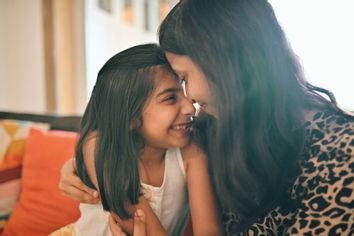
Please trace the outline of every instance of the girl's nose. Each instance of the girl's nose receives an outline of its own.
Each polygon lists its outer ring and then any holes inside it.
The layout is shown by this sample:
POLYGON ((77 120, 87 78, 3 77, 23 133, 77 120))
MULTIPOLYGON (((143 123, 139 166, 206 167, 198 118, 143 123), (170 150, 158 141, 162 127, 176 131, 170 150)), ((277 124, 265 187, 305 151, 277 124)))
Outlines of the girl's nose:
POLYGON ((195 116, 196 110, 196 109, 193 104, 192 100, 191 100, 185 96, 183 96, 182 107, 182 113, 185 115, 191 116, 195 116))

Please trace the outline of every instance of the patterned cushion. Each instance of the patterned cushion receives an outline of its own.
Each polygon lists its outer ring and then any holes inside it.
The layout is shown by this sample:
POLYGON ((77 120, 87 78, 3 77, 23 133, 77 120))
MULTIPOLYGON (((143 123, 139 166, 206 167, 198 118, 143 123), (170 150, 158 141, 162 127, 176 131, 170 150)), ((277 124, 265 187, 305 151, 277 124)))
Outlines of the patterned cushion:
POLYGON ((0 229, 2 229, 17 202, 20 190, 20 182, 22 164, 26 143, 30 128, 33 127, 43 130, 47 130, 50 126, 48 124, 14 120, 0 120, 0 229))

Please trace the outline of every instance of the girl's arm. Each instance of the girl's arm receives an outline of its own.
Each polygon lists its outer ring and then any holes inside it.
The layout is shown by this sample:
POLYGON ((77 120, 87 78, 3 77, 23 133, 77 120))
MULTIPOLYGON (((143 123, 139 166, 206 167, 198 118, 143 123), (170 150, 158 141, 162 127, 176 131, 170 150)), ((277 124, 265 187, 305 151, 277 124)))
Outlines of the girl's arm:
POLYGON ((187 179, 189 196, 190 207, 193 229, 193 235, 196 236, 221 235, 221 232, 219 224, 216 203, 211 184, 210 178, 208 172, 208 168, 207 159, 205 155, 195 144, 191 144, 181 150, 186 170, 187 179))

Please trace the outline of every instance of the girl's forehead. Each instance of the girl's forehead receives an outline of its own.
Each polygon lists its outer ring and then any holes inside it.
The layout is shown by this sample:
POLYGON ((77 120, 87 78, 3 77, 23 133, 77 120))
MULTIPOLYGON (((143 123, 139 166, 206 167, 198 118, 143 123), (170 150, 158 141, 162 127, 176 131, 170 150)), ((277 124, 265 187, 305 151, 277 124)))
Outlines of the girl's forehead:
POLYGON ((166 86, 171 85, 178 84, 178 78, 174 72, 170 69, 163 66, 159 66, 158 68, 154 68, 152 79, 152 80, 154 84, 154 89, 156 89, 164 85, 166 86))
POLYGON ((145 107, 149 106, 150 103, 154 101, 159 101, 162 95, 163 94, 167 94, 173 92, 179 91, 181 87, 178 79, 172 71, 161 69, 163 70, 156 70, 152 77, 153 89, 151 93, 146 100, 146 102, 145 107))

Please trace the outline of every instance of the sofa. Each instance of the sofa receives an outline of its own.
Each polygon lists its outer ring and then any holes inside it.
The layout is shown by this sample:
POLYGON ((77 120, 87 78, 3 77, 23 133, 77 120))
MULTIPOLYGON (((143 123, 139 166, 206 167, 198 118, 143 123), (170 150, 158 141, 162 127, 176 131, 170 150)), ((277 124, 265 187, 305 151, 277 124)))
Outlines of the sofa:
POLYGON ((75 221, 79 216, 79 203, 63 196, 58 187, 61 167, 65 161, 74 156, 76 142, 78 137, 77 133, 81 117, 77 116, 61 116, 50 114, 37 114, 6 112, 0 112, 0 235, 5 236, 14 236, 18 235, 35 236, 47 235, 51 232, 67 224, 75 221))
MULTIPOLYGON (((66 161, 74 156, 81 116, 61 116, 50 114, 39 114, 4 112, 0 112, 0 236, 43 236, 75 221, 80 216, 79 203, 62 195, 58 188, 61 167, 66 161)), ((192 236, 192 227, 190 221, 184 236, 192 236)))

